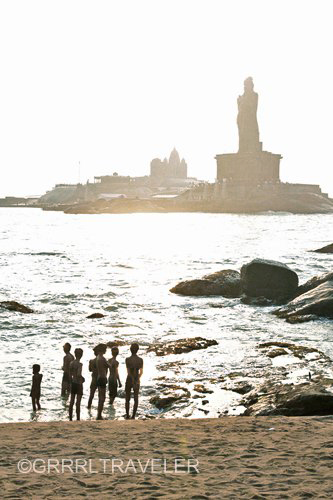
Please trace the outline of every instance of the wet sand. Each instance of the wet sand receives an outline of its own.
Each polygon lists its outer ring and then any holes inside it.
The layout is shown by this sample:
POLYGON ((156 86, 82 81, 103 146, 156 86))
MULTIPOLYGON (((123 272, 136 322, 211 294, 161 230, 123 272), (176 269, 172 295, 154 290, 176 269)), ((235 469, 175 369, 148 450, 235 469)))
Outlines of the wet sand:
POLYGON ((147 421, 103 421, 0 424, 1 474, 1 498, 61 498, 66 495, 70 498, 169 498, 194 499, 217 498, 227 499, 296 498, 332 498, 333 484, 333 417, 259 417, 228 417, 230 418, 193 420, 177 419, 163 419, 147 421), (34 463, 35 471, 18 473, 17 462, 26 458, 32 463, 23 463, 22 468, 29 469, 34 463))

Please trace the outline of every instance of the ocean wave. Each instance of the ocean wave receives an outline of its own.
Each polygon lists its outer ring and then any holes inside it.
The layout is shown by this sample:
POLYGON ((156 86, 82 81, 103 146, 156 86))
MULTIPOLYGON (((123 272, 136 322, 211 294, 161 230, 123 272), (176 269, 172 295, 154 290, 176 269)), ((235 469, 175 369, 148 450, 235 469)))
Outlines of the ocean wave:
POLYGON ((296 215, 290 212, 282 211, 281 212, 277 211, 262 211, 264 212, 259 212, 252 214, 248 214, 251 215, 255 215, 272 216, 283 216, 296 215))
POLYGON ((58 252, 52 252, 42 251, 40 252, 14 252, 11 254, 16 255, 21 255, 40 256, 55 256, 63 258, 69 259, 67 256, 62 253, 58 252))

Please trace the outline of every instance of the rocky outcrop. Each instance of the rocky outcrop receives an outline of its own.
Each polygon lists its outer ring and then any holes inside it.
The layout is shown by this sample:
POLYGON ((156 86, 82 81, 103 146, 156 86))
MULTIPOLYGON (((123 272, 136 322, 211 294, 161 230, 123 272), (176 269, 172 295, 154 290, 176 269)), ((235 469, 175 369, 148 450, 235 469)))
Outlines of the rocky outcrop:
POLYGON ((331 318, 333 319, 333 280, 325 282, 313 289, 299 296, 273 313, 280 317, 290 319, 294 317, 306 315, 313 315, 331 318))
POLYGON ((199 393, 204 394, 212 394, 213 392, 213 390, 207 388, 201 384, 195 384, 194 386, 194 390, 199 393))
POLYGON ((204 276, 203 279, 210 281, 219 285, 223 288, 223 293, 221 293, 224 297, 235 298, 240 297, 241 287, 241 283, 240 274, 237 270, 226 269, 228 270, 223 270, 210 274, 204 276))
POLYGON ((315 288, 325 282, 333 280, 333 272, 328 272, 330 273, 325 273, 318 276, 316 276, 312 278, 305 283, 299 286, 296 292, 297 296, 301 295, 315 288))
POLYGON ((171 406, 177 402, 184 402, 188 400, 191 396, 190 390, 189 392, 187 388, 175 385, 170 385, 162 388, 160 394, 154 396, 150 399, 150 403, 157 407, 159 409, 167 409, 171 406))
POLYGON ((187 353, 196 350, 205 349, 211 346, 219 344, 216 340, 210 339, 205 339, 201 337, 196 337, 192 338, 182 339, 164 343, 158 343, 153 345, 148 348, 147 352, 155 352, 157 356, 162 356, 172 354, 178 354, 187 353))
POLYGON ((247 305, 259 306, 261 307, 270 306, 273 304, 273 300, 262 296, 256 297, 250 297, 246 295, 242 295, 241 300, 241 302, 247 305))
POLYGON ((6 310, 18 312, 27 314, 32 313, 34 313, 34 310, 27 306, 26 306, 14 301, 3 301, 1 302, 0 303, 0 308, 6 309, 6 310))
POLYGON ((313 252, 320 253, 333 253, 333 243, 331 244, 330 244, 326 246, 319 249, 313 250, 313 252))
POLYGON ((129 342, 124 341, 120 340, 116 340, 114 341, 110 341, 106 343, 107 347, 110 347, 108 348, 112 349, 112 347, 117 347, 129 345, 129 342))
POLYGON ((272 358, 281 355, 287 355, 285 354, 293 355, 301 360, 305 359, 307 355, 314 353, 318 354, 318 358, 325 362, 331 363, 331 359, 321 351, 315 348, 291 343, 287 342, 281 342, 277 341, 275 342, 270 342, 260 343, 258 347, 266 352, 267 356, 272 358), (274 355, 271 354, 274 353, 274 355))
POLYGON ((92 314, 88 316, 87 315, 87 319, 97 319, 105 317, 105 315, 101 313, 94 313, 92 314))
POLYGON ((223 270, 212 274, 206 275, 201 279, 188 280, 179 283, 174 287, 170 289, 170 292, 177 294, 189 296, 222 296, 230 298, 240 297, 240 273, 236 270, 223 270))
POLYGON ((170 289, 170 292, 181 295, 190 296, 215 296, 222 295, 223 290, 220 285, 205 279, 195 279, 178 283, 176 286, 170 289))
POLYGON ((317 316, 313 314, 308 314, 310 315, 293 315, 287 318, 286 317, 286 322, 290 323, 291 324, 296 324, 309 322, 318 319, 318 316, 317 316))
POLYGON ((288 384, 276 385, 272 382, 267 382, 247 395, 243 402, 247 409, 243 415, 262 416, 274 415, 295 416, 329 415, 333 414, 333 394, 327 390, 319 383, 315 383, 309 382, 298 385, 288 384))
POLYGON ((253 390, 253 385, 245 381, 241 381, 239 382, 234 384, 231 388, 232 391, 242 395, 246 394, 252 390, 253 390))
POLYGON ((249 263, 242 266, 241 271, 241 286, 244 294, 251 297, 266 297, 264 298, 280 301, 284 301, 294 295, 298 286, 298 275, 286 265, 282 263, 274 261, 261 259, 254 259, 249 263))

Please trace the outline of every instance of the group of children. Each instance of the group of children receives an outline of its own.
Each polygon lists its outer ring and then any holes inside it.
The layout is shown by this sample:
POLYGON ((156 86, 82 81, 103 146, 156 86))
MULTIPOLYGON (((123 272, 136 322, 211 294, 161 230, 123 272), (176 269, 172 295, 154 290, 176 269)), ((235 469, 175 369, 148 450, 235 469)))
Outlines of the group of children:
MULTIPOLYGON (((109 391, 110 403, 112 405, 117 394, 118 387, 122 387, 120 380, 118 371, 119 363, 116 358, 119 353, 119 348, 115 346, 111 347, 112 357, 108 362, 104 356, 108 346, 105 344, 100 344, 93 349, 95 357, 89 361, 89 370, 91 374, 90 394, 87 406, 90 410, 96 390, 98 390, 98 405, 97 420, 101 420, 106 394, 107 385, 109 391)), ((77 420, 80 420, 80 413, 81 401, 83 393, 83 383, 86 381, 82 375, 82 369, 83 365, 80 361, 84 351, 80 348, 76 348, 74 352, 75 358, 71 353, 71 345, 66 342, 63 348, 65 354, 62 368, 63 372, 62 387, 61 392, 62 396, 67 396, 70 392, 69 419, 72 420, 74 403, 76 403, 76 412, 77 420)), ((125 385, 125 419, 135 418, 138 406, 138 402, 140 386, 140 381, 143 371, 143 359, 138 356, 139 345, 134 343, 130 346, 131 356, 126 359, 127 377, 125 385), (134 395, 134 404, 132 414, 130 418, 130 401, 132 390, 134 395)), ((33 412, 40 408, 40 390, 42 378, 43 377, 40 373, 40 365, 34 364, 33 369, 32 387, 30 395, 32 399, 33 412)))

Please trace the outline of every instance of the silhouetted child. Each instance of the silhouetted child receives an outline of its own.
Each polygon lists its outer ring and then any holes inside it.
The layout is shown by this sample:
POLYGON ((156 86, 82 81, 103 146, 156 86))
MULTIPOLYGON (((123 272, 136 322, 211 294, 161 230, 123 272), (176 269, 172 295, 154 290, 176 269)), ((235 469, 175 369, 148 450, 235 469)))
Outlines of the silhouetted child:
POLYGON ((38 364, 34 364, 32 368, 33 370, 32 385, 31 389, 30 396, 32 399, 32 403, 33 411, 36 411, 36 405, 39 411, 41 408, 40 403, 41 383, 43 375, 39 373, 40 371, 40 365, 38 364))
POLYGON ((132 419, 135 419, 136 414, 138 406, 138 401, 140 386, 140 381, 143 371, 143 359, 136 355, 139 349, 139 345, 137 343, 133 343, 130 347, 130 350, 132 355, 126 359, 126 365, 128 373, 125 386, 125 401, 126 419, 130 418, 129 412, 130 408, 130 400, 132 388, 134 395, 134 404, 133 408, 132 419))
POLYGON ((74 402, 76 397, 76 410, 77 420, 80 420, 80 408, 81 400, 83 393, 83 383, 85 380, 82 374, 82 364, 80 360, 83 354, 83 349, 77 348, 74 352, 75 356, 75 360, 70 363, 71 392, 71 396, 69 408, 69 419, 72 420, 74 402))
POLYGON ((100 344, 96 347, 97 353, 96 363, 97 367, 97 376, 98 398, 98 407, 97 420, 102 420, 102 413, 104 405, 106 392, 107 382, 107 375, 108 371, 111 367, 105 358, 104 355, 107 349, 107 344, 100 344))
POLYGON ((71 344, 67 343, 65 343, 63 347, 63 351, 65 352, 65 355, 63 359, 63 364, 62 369, 64 373, 63 374, 62 385, 61 394, 62 396, 66 396, 70 390, 71 379, 70 376, 70 369, 69 371, 70 363, 74 360, 74 356, 70 353, 71 348, 71 344))
POLYGON ((117 395, 117 390, 118 384, 120 388, 122 385, 120 381, 119 375, 118 371, 119 363, 116 359, 116 358, 119 353, 119 349, 115 346, 111 348, 112 357, 109 361, 110 369, 109 384, 109 388, 110 404, 113 404, 114 400, 117 395))
POLYGON ((90 360, 89 363, 89 370, 91 373, 91 377, 90 394, 87 407, 89 410, 91 407, 92 403, 97 387, 97 348, 96 346, 93 350, 95 357, 95 358, 90 360))

